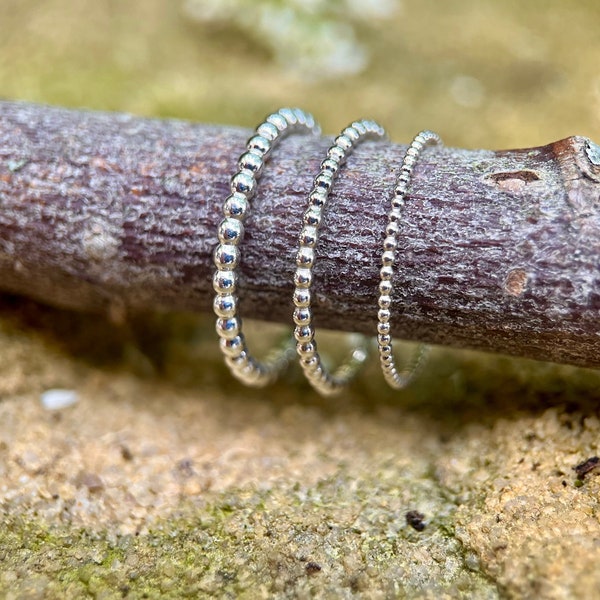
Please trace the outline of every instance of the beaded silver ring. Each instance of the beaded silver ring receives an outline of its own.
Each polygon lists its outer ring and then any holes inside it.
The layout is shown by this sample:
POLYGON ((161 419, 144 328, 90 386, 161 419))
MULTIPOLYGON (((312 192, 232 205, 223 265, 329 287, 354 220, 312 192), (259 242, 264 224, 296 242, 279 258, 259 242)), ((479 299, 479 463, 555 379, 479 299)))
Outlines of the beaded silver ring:
POLYGON ((341 167, 356 146, 366 139, 380 139, 385 137, 385 130, 377 123, 366 119, 354 122, 342 131, 328 151, 327 156, 321 164, 321 169, 314 181, 314 185, 309 195, 308 206, 303 216, 303 227, 300 234, 294 279, 295 290, 293 296, 294 309, 293 318, 295 325, 294 335, 300 364, 306 377, 315 390, 326 396, 331 396, 340 392, 354 376, 368 355, 368 347, 366 343, 353 351, 350 360, 343 364, 331 375, 323 365, 318 351, 314 328, 312 324, 311 291, 313 280, 312 270, 315 263, 319 229, 331 189, 341 167))
POLYGON ((377 342, 381 366, 385 380, 393 389, 401 389, 406 387, 418 373, 430 347, 420 344, 412 358, 400 371, 396 365, 393 354, 390 318, 393 287, 394 265, 397 246, 397 237, 400 229, 401 211, 405 203, 408 187, 413 170, 421 153, 426 146, 441 144, 441 138, 435 133, 426 129, 417 134, 408 148, 404 157, 392 200, 386 228, 381 262, 378 307, 377 342))
POLYGON ((309 133, 318 134, 320 130, 312 115, 297 108, 282 108, 267 117, 256 129, 254 135, 248 140, 246 150, 238 160, 239 171, 231 178, 230 193, 224 203, 223 210, 224 218, 218 226, 218 244, 214 251, 214 263, 217 269, 213 278, 213 286, 215 293, 213 308, 217 317, 216 330, 220 338, 220 348, 225 357, 225 361, 234 376, 246 385, 260 387, 272 382, 289 363, 293 356, 293 337, 287 346, 269 354, 264 362, 259 362, 250 355, 242 330, 242 322, 238 312, 238 299, 236 293, 238 282, 237 268, 240 262, 239 245, 244 235, 244 223, 250 208, 250 202, 256 192, 258 180, 272 150, 281 139, 292 133, 309 133))

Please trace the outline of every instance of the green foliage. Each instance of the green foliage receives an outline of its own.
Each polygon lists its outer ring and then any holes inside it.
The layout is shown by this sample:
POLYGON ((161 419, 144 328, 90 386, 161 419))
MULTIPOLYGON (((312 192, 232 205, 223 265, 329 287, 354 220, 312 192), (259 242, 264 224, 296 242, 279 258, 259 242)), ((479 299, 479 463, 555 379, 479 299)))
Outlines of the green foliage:
POLYGON ((358 73, 364 69, 368 62, 368 51, 357 39, 352 22, 359 21, 364 25, 367 21, 389 17, 398 7, 398 0, 312 0, 303 2, 296 0, 186 0, 185 10, 191 17, 204 22, 218 22, 232 24, 255 42, 271 51, 279 63, 306 79, 313 80, 358 73))

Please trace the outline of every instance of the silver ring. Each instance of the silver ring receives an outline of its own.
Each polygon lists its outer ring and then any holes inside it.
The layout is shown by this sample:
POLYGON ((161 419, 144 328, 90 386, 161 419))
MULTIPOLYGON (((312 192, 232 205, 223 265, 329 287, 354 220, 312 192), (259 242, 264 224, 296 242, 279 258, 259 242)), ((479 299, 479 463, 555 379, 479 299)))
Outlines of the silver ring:
POLYGON ((429 350, 428 346, 422 344, 418 346, 413 356, 402 369, 397 368, 393 354, 391 328, 391 308, 395 257, 398 243, 397 238, 400 229, 399 224, 402 217, 401 211, 405 203, 408 187, 414 167, 422 151, 426 146, 441 144, 441 138, 435 133, 427 129, 417 134, 405 154, 391 202, 392 207, 388 215, 388 220, 386 228, 381 262, 378 307, 377 342, 382 371, 386 381, 393 389, 401 389, 407 386, 415 377, 424 363, 429 350))
POLYGON ((316 250, 319 229, 331 189, 341 167, 356 146, 366 139, 380 139, 385 137, 385 130, 374 121, 361 120, 354 122, 342 131, 328 151, 327 156, 321 164, 321 169, 314 181, 314 185, 309 195, 308 206, 303 216, 303 225, 299 240, 299 247, 296 258, 296 271, 294 277, 295 290, 293 296, 296 349, 302 369, 313 388, 323 395, 330 396, 340 392, 354 376, 367 357, 368 349, 366 342, 354 350, 349 361, 343 364, 331 375, 323 365, 318 351, 314 328, 312 324, 311 291, 313 280, 312 270, 316 260, 316 250))
POLYGON ((297 108, 282 108, 269 116, 257 128, 254 135, 248 140, 246 150, 238 160, 239 169, 231 179, 230 194, 225 200, 223 208, 224 217, 217 229, 219 243, 214 250, 214 263, 217 269, 213 278, 213 287, 216 293, 212 307, 217 317, 216 330, 220 338, 220 348, 233 375, 247 385, 259 387, 274 381, 278 375, 289 363, 293 355, 293 338, 286 346, 270 354, 264 362, 259 362, 250 355, 242 330, 242 320, 238 313, 238 299, 236 293, 240 260, 239 245, 244 235, 244 223, 250 208, 250 202, 256 192, 258 180, 272 150, 282 138, 292 133, 312 133, 317 134, 321 131, 311 115, 297 108))

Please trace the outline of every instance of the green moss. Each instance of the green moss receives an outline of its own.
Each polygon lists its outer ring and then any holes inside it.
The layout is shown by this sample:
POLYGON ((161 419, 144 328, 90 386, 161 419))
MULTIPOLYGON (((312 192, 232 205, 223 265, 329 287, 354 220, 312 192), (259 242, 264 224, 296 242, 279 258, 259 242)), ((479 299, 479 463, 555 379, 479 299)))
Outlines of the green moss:
MULTIPOLYGON (((225 597, 252 597, 259 588, 269 597, 281 597, 306 593, 344 593, 359 589, 368 596, 397 587, 409 594, 421 589, 432 595, 450 590, 455 597, 494 589, 476 573, 463 566, 462 548, 451 534, 451 516, 432 520, 422 534, 406 528, 403 514, 389 510, 398 494, 398 486, 383 487, 376 477, 358 483, 358 494, 349 493, 349 486, 357 487, 357 481, 337 476, 320 482, 305 499, 301 511, 287 499, 295 493, 294 486, 263 492, 243 490, 214 497, 204 506, 187 505, 178 516, 156 523, 148 534, 111 539, 104 534, 93 535, 83 530, 76 532, 66 526, 47 528, 35 522, 6 517, 0 538, 4 574, 0 581, 0 592, 38 590, 47 597, 75 598, 80 597, 176 598, 215 594, 225 597), (423 562, 415 577, 408 572, 423 562), (456 563, 454 568, 447 568, 450 559, 456 563), (44 579, 37 578, 36 572, 44 572, 44 579), (429 553, 435 558, 423 560, 429 553)), ((430 484, 407 479, 399 482, 417 505, 440 495, 430 484)))

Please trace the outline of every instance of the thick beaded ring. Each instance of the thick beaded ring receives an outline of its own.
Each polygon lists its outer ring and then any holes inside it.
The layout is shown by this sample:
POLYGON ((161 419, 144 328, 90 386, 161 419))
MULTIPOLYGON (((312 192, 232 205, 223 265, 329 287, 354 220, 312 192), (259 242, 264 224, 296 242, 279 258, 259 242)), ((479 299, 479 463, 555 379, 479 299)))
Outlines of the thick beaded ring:
POLYGON ((410 361, 400 370, 396 365, 393 354, 391 330, 391 307, 393 287, 394 266, 398 242, 397 237, 400 229, 399 224, 402 218, 401 212, 404 205, 412 172, 422 151, 426 146, 441 144, 441 139, 437 134, 431 131, 425 130, 416 135, 406 152, 397 181, 393 196, 384 238, 380 274, 378 309, 377 342, 381 366, 385 380, 393 389, 401 389, 406 387, 414 378, 419 371, 428 352, 428 347, 424 345, 419 345, 410 361))
POLYGON ((238 312, 238 299, 236 293, 240 256, 239 245, 244 235, 244 223, 250 208, 250 201, 254 196, 263 167, 273 149, 282 138, 292 133, 319 133, 319 128, 310 114, 296 108, 283 108, 268 116, 257 128, 254 135, 248 140, 246 150, 238 160, 239 171, 231 178, 230 194, 225 200, 223 208, 224 218, 219 225, 217 233, 219 242, 214 251, 214 262, 216 269, 213 280, 213 286, 216 293, 213 306, 216 317, 216 330, 220 338, 220 347, 226 363, 235 377, 247 385, 259 387, 271 383, 288 364, 293 355, 293 343, 270 354, 264 362, 257 361, 250 355, 242 330, 242 322, 238 312))
POLYGON ((385 137, 384 129, 374 121, 363 120, 354 122, 342 131, 328 151, 309 195, 308 206, 303 216, 303 227, 300 235, 294 279, 295 290, 293 295, 296 348, 304 374, 314 389, 323 395, 329 396, 337 394, 348 384, 367 357, 367 344, 358 347, 352 352, 351 359, 331 374, 324 367, 317 349, 314 328, 312 324, 311 295, 311 288, 313 281, 313 267, 315 263, 319 229, 331 189, 341 167, 355 147, 366 139, 380 139, 385 137))

